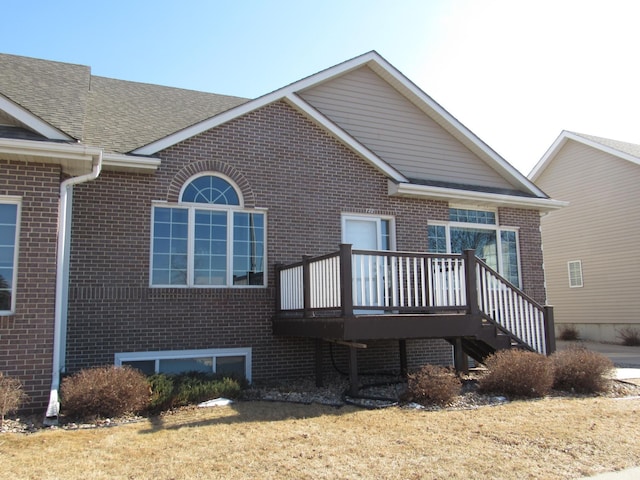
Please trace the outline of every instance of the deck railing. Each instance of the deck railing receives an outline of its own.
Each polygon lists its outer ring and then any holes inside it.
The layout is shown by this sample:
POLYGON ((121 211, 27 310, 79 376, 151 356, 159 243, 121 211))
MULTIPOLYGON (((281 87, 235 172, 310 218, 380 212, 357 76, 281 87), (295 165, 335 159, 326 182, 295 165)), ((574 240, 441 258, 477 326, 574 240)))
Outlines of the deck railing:
POLYGON ((475 256, 471 249, 461 254, 435 254, 382 251, 352 250, 351 245, 343 244, 337 252, 314 258, 306 257, 300 262, 285 266, 276 266, 278 313, 296 312, 308 317, 319 315, 323 311, 340 311, 340 315, 399 313, 437 313, 456 311, 484 317, 499 329, 541 353, 552 351, 553 332, 548 335, 552 313, 519 290, 475 256))
POLYGON ((475 258, 476 268, 476 278, 479 308, 483 314, 501 328, 503 332, 508 333, 514 338, 529 346, 535 351, 545 354, 550 353, 554 350, 553 339, 554 332, 550 332, 548 322, 552 321, 552 314, 550 309, 539 304, 515 287, 481 260, 475 258))

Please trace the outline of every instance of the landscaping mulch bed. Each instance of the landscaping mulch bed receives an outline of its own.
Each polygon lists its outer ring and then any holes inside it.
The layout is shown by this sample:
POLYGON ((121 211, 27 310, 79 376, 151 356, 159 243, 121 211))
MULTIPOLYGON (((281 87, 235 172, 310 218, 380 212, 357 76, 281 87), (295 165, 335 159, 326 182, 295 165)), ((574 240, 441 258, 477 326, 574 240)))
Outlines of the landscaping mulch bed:
MULTIPOLYGON (((462 377, 462 391, 454 400, 444 407, 437 405, 421 405, 404 400, 407 384, 397 377, 385 375, 364 375, 360 377, 362 387, 357 398, 348 395, 349 382, 347 378, 341 375, 327 376, 322 387, 316 387, 314 377, 301 378, 294 380, 275 382, 256 382, 243 392, 240 401, 264 401, 327 405, 337 407, 353 405, 363 408, 375 409, 396 406, 426 410, 465 410, 507 403, 511 400, 503 396, 479 393, 477 387, 477 372, 462 377)), ((61 416, 58 426, 44 426, 42 415, 25 415, 6 418, 0 429, 0 433, 30 433, 47 428, 74 430, 78 429, 103 428, 145 420, 145 416, 133 415, 110 419, 100 419, 79 421, 61 416)), ((556 391, 552 391, 549 397, 561 397, 584 398, 597 396, 618 398, 640 396, 640 380, 612 380, 608 392, 593 395, 556 391)), ((172 414, 167 412, 162 415, 172 414)))

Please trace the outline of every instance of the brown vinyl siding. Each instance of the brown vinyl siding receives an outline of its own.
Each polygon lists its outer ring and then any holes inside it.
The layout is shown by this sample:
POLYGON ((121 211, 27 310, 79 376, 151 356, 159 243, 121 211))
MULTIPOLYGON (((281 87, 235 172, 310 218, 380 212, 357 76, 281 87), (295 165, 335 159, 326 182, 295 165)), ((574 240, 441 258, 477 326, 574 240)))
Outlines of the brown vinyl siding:
POLYGON ((385 161, 409 178, 500 188, 514 189, 512 185, 464 146, 449 133, 389 85, 367 66, 354 71, 300 93, 304 99, 385 161))
POLYGON ((546 192, 556 198, 570 202, 569 206, 544 217, 542 221, 544 257, 549 302, 555 306, 555 318, 558 323, 616 324, 640 322, 640 297, 638 293, 640 265, 640 257, 634 254, 640 234, 640 220, 638 202, 640 198, 640 166, 628 161, 574 141, 568 141, 537 180, 537 184, 546 192), (581 259, 584 287, 570 288, 567 262, 581 259))

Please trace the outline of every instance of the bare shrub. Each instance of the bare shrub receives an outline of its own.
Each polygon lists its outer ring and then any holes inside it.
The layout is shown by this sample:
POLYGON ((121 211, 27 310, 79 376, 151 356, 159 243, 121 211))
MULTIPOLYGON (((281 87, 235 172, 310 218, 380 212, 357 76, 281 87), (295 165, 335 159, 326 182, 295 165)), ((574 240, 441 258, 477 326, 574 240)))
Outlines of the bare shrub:
POLYGON ((554 367, 554 388, 562 390, 583 393, 593 393, 605 391, 609 388, 610 381, 606 376, 613 368, 613 364, 610 359, 599 353, 588 350, 580 346, 573 346, 573 347, 554 353, 551 357, 554 367))
POLYGON ((425 365, 416 372, 408 375, 408 380, 407 399, 420 403, 435 403, 441 405, 445 405, 450 402, 460 393, 461 385, 461 381, 450 369, 438 366, 430 365, 425 365))
POLYGON ((575 341, 579 340, 579 333, 576 327, 569 324, 562 327, 559 334, 558 338, 563 341, 575 341))
POLYGON ((84 370, 64 379, 61 386, 61 396, 63 412, 68 416, 81 418, 108 417, 118 416, 127 413, 137 413, 143 410, 148 406, 151 396, 150 386, 143 374, 138 370, 128 367, 103 366, 84 370))
POLYGON ((515 349, 498 351, 486 359, 485 364, 487 371, 478 381, 479 391, 510 396, 541 397, 549 393, 552 387, 554 380, 553 366, 549 358, 543 355, 533 352, 515 349))
POLYGON ((630 327, 626 327, 617 331, 618 335, 622 342, 622 345, 629 346, 640 346, 640 330, 630 327))
POLYGON ((19 379, 7 376, 0 372, 0 426, 2 426, 6 415, 10 413, 15 412, 19 409, 23 402, 27 400, 27 396, 24 392, 22 383, 19 379))

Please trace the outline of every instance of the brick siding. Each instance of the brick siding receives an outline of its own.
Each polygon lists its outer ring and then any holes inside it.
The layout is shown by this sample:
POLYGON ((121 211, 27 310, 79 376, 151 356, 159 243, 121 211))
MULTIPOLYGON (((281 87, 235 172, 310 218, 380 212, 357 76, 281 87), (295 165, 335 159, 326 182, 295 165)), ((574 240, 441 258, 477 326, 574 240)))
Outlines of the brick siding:
POLYGON ((56 248, 60 171, 60 166, 0 160, 0 195, 17 196, 22 198, 19 222, 20 233, 16 291, 16 305, 15 314, 10 316, 0 316, 0 371, 7 375, 20 379, 30 400, 25 406, 25 410, 40 411, 47 405, 52 375, 53 340, 56 272, 56 248))
MULTIPOLYGON (((284 102, 276 102, 160 152, 163 163, 154 175, 136 175, 104 171, 97 180, 74 188, 74 210, 71 260, 67 360, 69 372, 97 364, 112 364, 115 352, 243 347, 253 348, 253 378, 284 377, 313 373, 314 343, 308 339, 276 337, 271 334, 271 318, 274 312, 274 264, 298 261, 303 255, 318 255, 337 250, 341 238, 341 213, 370 213, 395 217, 398 250, 425 250, 427 243, 427 219, 448 220, 448 203, 388 196, 387 177, 284 102), (211 171, 223 173, 239 185, 246 206, 267 209, 267 234, 268 288, 215 288, 211 289, 149 288, 151 210, 154 201, 176 202, 182 184, 193 175, 211 171)), ((529 231, 537 220, 526 211, 505 209, 503 223, 519 226, 525 288, 536 280, 536 266, 525 263, 538 261, 534 250, 540 248, 539 239, 529 231), (522 244, 530 240, 539 242, 530 250, 522 244)), ((426 359, 435 363, 451 363, 451 348, 442 340, 407 342, 412 367, 426 359)), ((365 368, 397 367, 397 342, 376 342, 363 356, 365 368)))

